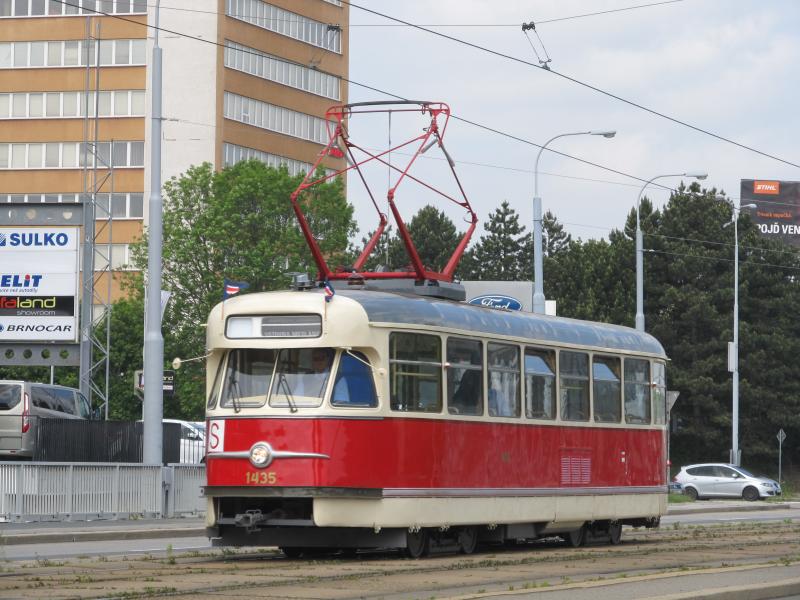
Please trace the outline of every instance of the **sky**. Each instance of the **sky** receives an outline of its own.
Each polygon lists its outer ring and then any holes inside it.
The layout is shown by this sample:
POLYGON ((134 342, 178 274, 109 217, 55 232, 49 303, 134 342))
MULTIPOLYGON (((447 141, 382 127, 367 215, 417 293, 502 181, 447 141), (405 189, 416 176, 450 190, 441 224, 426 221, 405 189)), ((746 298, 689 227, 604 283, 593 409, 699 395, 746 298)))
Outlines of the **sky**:
MULTIPOLYGON (((615 139, 584 135, 555 139, 551 148, 645 180, 658 175, 689 172, 708 172, 703 186, 723 191, 738 202, 740 178, 800 180, 800 169, 680 125, 567 80, 541 68, 522 64, 412 28, 356 8, 362 6, 526 61, 539 63, 520 24, 534 21, 553 70, 669 116, 792 163, 800 164, 800 28, 800 2, 793 0, 681 0, 643 8, 564 20, 556 19, 653 3, 649 0, 438 0, 356 0, 350 8, 350 80, 407 98, 447 102, 455 115, 539 144, 558 134, 594 130, 617 130, 615 139)), ((467 196, 482 224, 505 199, 517 212, 530 232, 534 183, 533 170, 538 148, 451 118, 444 140, 467 196)), ((576 239, 602 238, 624 225, 626 216, 635 205, 643 182, 545 151, 539 163, 539 194, 544 204, 576 239)), ((396 113, 390 122, 385 114, 350 119, 350 139, 369 149, 382 149, 417 136, 427 124, 416 115, 396 113)), ((435 203, 463 230, 465 210, 406 181, 397 190, 396 202, 407 222, 424 204, 435 203)), ((451 194, 457 190, 440 151, 434 147, 411 171, 451 194)), ((351 174, 348 179, 348 199, 355 205, 361 236, 374 229, 379 219, 361 183, 351 174)), ((368 182, 384 210, 389 171, 382 166, 367 170, 368 182)), ((349 102, 385 100, 389 97, 350 83, 349 102)), ((649 188, 646 194, 659 207, 668 200, 669 190, 649 188)), ((675 188, 682 178, 659 179, 660 183, 675 188)), ((408 161, 408 155, 393 154, 392 164, 408 161)), ((536 50, 543 56, 542 46, 531 31, 536 50)))

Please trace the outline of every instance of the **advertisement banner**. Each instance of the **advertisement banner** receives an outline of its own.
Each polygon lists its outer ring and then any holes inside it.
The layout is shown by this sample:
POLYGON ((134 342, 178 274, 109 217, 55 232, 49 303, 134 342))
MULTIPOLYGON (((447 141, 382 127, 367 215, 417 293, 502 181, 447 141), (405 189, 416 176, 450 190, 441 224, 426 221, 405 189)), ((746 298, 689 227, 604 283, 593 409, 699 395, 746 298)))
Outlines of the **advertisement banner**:
POLYGON ((740 205, 754 203, 756 208, 748 212, 762 234, 768 238, 781 240, 795 246, 800 246, 800 182, 792 181, 743 179, 741 182, 740 205))
POLYGON ((79 229, 74 227, 0 227, 0 342, 34 341, 38 342, 59 341, 78 341, 79 240, 79 229))

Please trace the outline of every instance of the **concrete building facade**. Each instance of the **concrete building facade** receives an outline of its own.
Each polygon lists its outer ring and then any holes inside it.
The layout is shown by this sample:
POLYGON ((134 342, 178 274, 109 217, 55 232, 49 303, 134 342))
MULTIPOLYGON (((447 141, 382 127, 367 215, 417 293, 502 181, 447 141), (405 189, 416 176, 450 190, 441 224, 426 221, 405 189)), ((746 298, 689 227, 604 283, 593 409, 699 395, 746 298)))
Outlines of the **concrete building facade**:
MULTIPOLYGON (((130 267, 130 244, 140 237, 146 226, 150 175, 150 68, 156 19, 154 0, 0 0, 0 204, 11 202, 46 203, 77 203, 89 192, 95 191, 98 225, 110 212, 112 228, 99 227, 96 268, 109 263, 116 272, 130 267)), ((338 0, 168 0, 160 5, 157 36, 163 52, 163 89, 162 182, 205 160, 218 168, 254 157, 271 165, 286 164, 292 174, 309 169, 327 141, 324 117, 327 107, 347 101, 349 9, 338 0)), ((340 168, 344 159, 326 157, 325 167, 340 168)), ((114 276, 112 298, 121 296, 120 277, 114 276)))

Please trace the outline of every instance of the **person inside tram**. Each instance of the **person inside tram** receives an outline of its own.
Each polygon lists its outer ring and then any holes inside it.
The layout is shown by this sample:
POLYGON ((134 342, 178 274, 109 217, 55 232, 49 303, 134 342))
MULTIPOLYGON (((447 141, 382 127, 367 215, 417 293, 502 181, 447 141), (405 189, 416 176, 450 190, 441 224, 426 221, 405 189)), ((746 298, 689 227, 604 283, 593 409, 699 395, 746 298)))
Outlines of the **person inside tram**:
POLYGON ((468 350, 461 350, 454 358, 453 379, 449 384, 455 387, 450 404, 450 412, 454 414, 480 414, 482 410, 482 396, 483 386, 481 369, 458 368, 460 365, 481 364, 479 359, 473 360, 472 353, 468 350), (460 377, 457 384, 454 379, 458 376, 460 370, 460 377))
POLYGON ((324 391, 330 372, 332 360, 332 350, 325 348, 313 348, 311 352, 310 368, 302 371, 296 378, 292 393, 297 396, 317 397, 321 397, 324 391))

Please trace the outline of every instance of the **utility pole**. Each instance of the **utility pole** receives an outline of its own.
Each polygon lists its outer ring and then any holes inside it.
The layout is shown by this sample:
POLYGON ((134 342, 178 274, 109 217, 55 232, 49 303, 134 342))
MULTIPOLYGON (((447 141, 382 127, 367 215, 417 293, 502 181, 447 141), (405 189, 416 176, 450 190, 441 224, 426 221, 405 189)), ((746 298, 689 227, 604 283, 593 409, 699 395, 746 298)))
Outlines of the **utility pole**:
POLYGON ((151 84, 152 96, 150 182, 148 240, 148 264, 146 293, 144 351, 143 460, 144 464, 162 464, 163 378, 163 339, 161 331, 162 229, 161 170, 162 110, 162 54, 158 42, 159 10, 160 0, 156 0, 154 22, 154 43, 152 59, 151 84))

